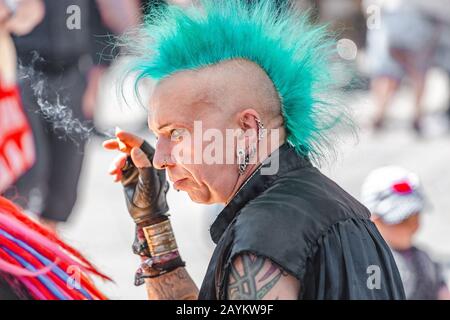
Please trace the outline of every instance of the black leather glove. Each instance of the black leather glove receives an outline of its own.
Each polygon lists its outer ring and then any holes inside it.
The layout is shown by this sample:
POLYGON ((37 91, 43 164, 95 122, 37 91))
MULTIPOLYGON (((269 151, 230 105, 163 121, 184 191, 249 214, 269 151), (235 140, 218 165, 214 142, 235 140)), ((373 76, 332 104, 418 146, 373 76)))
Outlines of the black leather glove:
MULTIPOLYGON (((124 188, 126 202, 127 208, 136 225, 135 239, 132 248, 134 253, 142 257, 143 262, 135 274, 135 285, 139 286, 144 283, 144 279, 158 277, 162 275, 185 265, 179 254, 169 221, 168 208, 166 197, 169 187, 166 177, 165 170, 157 170, 153 166, 141 168, 136 167, 129 156, 122 171, 122 177, 121 182, 124 188), (144 229, 155 227, 165 226, 169 228, 168 241, 156 242, 151 242, 155 257, 151 254, 144 229), (170 250, 166 252, 165 246, 170 250)), ((152 162, 155 151, 145 140, 140 147, 151 163, 152 162)), ((164 230, 162 233, 154 235, 156 237, 167 236, 164 230)))
MULTIPOLYGON (((163 221, 167 218, 167 213, 169 209, 166 199, 166 195, 169 188, 169 184, 166 180, 165 170, 158 170, 153 167, 137 168, 133 163, 129 155, 125 166, 122 170, 122 183, 124 190, 127 208, 131 216, 137 225, 142 227, 150 224, 154 224, 163 221)), ((151 163, 155 152, 154 148, 144 141, 140 148, 147 156, 151 163)))
MULTIPOLYGON (((129 155, 122 171, 122 178, 121 182, 124 188, 126 202, 127 208, 136 225, 135 239, 132 247, 134 253, 143 256, 150 256, 147 243, 141 228, 164 221, 168 219, 167 213, 169 209, 166 199, 166 194, 169 188, 169 184, 166 180, 165 170, 158 170, 153 167, 137 168, 133 163, 129 155)), ((154 148, 144 141, 140 148, 147 156, 151 163, 155 152, 154 148)))

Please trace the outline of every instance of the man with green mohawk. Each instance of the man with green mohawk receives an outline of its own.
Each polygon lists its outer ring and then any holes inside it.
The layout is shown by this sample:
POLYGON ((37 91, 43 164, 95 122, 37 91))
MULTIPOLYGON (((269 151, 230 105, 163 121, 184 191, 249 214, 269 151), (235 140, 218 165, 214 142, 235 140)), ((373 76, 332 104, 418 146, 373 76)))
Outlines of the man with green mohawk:
POLYGON ((106 141, 103 147, 124 152, 114 163, 110 172, 123 185, 128 209, 137 226, 134 252, 142 257, 142 263, 136 275, 136 284, 146 283, 149 299, 404 299, 404 293, 399 274, 390 250, 372 222, 368 210, 313 166, 312 162, 319 162, 331 151, 335 126, 347 123, 345 113, 333 97, 332 61, 335 45, 325 28, 311 25, 307 17, 297 12, 289 4, 277 6, 271 1, 251 1, 237 0, 215 1, 203 0, 200 6, 183 10, 176 6, 168 6, 163 10, 152 13, 134 44, 137 57, 128 71, 136 74, 136 88, 143 78, 151 78, 157 82, 148 104, 150 128, 158 138, 155 149, 141 138, 124 131, 116 131, 116 139, 106 141), (212 240, 217 244, 199 291, 185 269, 179 253, 168 215, 166 172, 175 189, 186 191, 193 201, 206 204, 223 203, 225 207, 210 228, 212 240))

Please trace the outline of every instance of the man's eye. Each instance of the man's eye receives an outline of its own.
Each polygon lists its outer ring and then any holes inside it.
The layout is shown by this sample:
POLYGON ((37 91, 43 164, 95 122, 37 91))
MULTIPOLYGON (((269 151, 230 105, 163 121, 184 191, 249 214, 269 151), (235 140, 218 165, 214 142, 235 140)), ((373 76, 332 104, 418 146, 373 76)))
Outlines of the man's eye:
POLYGON ((175 141, 179 141, 183 137, 184 129, 173 129, 171 132, 171 140, 175 141))

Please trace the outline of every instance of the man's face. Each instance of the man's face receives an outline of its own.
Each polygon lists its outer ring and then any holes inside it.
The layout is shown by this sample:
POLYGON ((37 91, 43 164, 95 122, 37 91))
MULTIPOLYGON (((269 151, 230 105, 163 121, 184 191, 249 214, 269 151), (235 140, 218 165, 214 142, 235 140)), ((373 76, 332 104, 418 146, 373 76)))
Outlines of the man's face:
POLYGON ((201 203, 212 203, 225 202, 228 198, 234 187, 238 178, 238 171, 235 162, 227 164, 223 155, 230 151, 234 156, 235 148, 226 145, 226 128, 238 129, 238 124, 234 115, 227 112, 226 105, 221 105, 224 97, 220 90, 211 90, 211 80, 192 71, 186 71, 171 76, 158 83, 150 100, 148 124, 150 128, 158 138, 153 163, 158 168, 166 168, 169 178, 173 182, 176 189, 186 191, 193 201, 201 203), (210 136, 222 135, 223 139, 223 144, 210 136), (212 163, 211 155, 219 155, 217 163, 212 163), (213 134, 208 137, 208 132, 213 134), (212 145, 212 141, 218 142, 212 145), (213 145, 215 150, 210 149, 213 145))

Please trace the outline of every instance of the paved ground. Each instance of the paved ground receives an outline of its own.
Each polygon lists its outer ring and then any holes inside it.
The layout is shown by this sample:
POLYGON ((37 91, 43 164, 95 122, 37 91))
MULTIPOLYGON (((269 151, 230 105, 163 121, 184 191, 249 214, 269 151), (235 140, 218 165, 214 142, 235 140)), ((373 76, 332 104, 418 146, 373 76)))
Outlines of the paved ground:
MULTIPOLYGON (((411 93, 406 89, 400 93, 391 109, 391 121, 387 131, 375 135, 365 128, 374 109, 367 92, 352 93, 348 100, 361 127, 358 140, 345 137, 336 161, 322 169, 326 173, 352 194, 358 198, 360 184, 370 170, 381 165, 396 164, 404 166, 419 173, 423 180, 432 208, 423 218, 423 225, 417 237, 418 243, 431 249, 437 258, 447 260, 450 256, 450 199, 448 195, 450 188, 450 135, 442 131, 438 116, 430 116, 428 123, 429 130, 426 138, 418 139, 409 129, 411 93)), ((112 183, 106 171, 113 156, 101 149, 101 139, 95 138, 89 142, 86 152, 86 161, 79 191, 79 201, 71 221, 62 231, 63 236, 80 249, 104 271, 115 279, 115 284, 100 284, 111 298, 124 299, 145 299, 145 291, 143 287, 133 287, 133 277, 138 261, 131 253, 130 246, 133 236, 133 226, 125 208, 120 186, 112 183)), ((201 206, 192 203, 184 193, 171 191, 169 197, 173 224, 181 252, 187 263, 187 267, 197 284, 201 283, 213 246, 208 237, 208 228, 218 208, 201 206)), ((102 125, 106 127, 118 124, 128 129, 135 129, 139 127, 137 118, 146 119, 142 111, 124 109, 120 110, 114 106, 112 89, 106 92, 99 115, 104 120, 102 125)), ((446 92, 446 84, 438 74, 432 74, 432 80, 427 91, 426 104, 431 115, 443 109, 446 92)))

